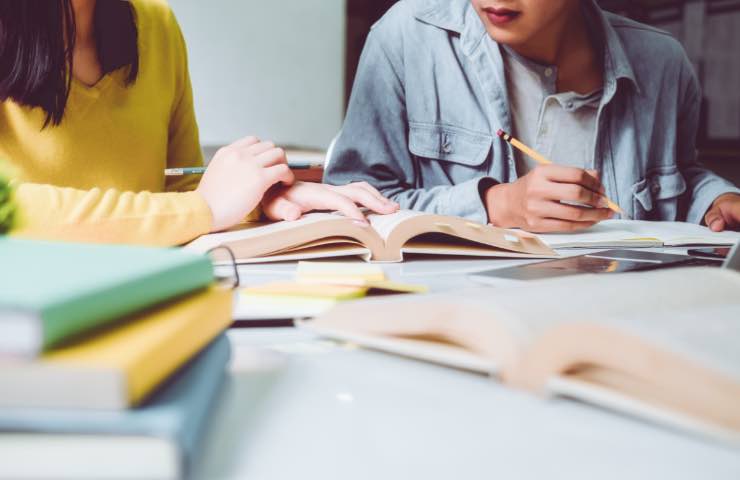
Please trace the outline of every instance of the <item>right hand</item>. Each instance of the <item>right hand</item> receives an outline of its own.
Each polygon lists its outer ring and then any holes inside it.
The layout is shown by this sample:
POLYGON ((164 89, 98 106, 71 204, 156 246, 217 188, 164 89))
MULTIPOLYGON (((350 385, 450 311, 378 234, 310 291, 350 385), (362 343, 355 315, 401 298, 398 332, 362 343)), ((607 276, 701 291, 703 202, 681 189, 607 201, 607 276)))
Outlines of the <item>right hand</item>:
POLYGON ((490 188, 484 196, 489 216, 489 221, 495 226, 506 228, 519 228, 536 233, 559 232, 569 232, 588 228, 601 221, 611 218, 614 214, 607 206, 606 200, 603 196, 605 190, 599 179, 596 171, 556 165, 543 165, 536 168, 515 182, 508 184, 500 184, 490 188), (568 205, 560 202, 576 202, 587 206, 568 205))
POLYGON ((263 142, 255 137, 247 137, 219 150, 211 161, 196 191, 203 197, 211 210, 213 219, 212 232, 224 230, 240 223, 257 207, 267 191, 275 184, 292 185, 296 179, 288 166, 285 152, 270 142, 263 142))

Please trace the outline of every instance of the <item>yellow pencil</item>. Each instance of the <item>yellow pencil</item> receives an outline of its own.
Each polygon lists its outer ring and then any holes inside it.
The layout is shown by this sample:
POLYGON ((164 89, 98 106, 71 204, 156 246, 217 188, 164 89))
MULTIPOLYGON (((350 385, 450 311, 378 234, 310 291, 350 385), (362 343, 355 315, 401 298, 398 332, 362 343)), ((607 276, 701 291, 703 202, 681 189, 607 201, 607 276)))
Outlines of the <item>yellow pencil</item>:
MULTIPOLYGON (((524 144, 514 137, 500 129, 497 133, 498 136, 540 164, 546 165, 554 163, 542 155, 524 144)), ((602 197, 606 200, 608 208, 617 213, 624 215, 623 210, 614 202, 607 197, 602 195, 602 197)))

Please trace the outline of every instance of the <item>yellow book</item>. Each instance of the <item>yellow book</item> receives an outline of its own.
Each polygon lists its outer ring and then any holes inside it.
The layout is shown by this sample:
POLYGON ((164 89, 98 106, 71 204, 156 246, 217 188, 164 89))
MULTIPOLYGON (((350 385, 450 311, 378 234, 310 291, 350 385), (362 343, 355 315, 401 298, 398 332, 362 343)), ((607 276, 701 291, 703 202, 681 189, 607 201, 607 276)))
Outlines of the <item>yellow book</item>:
POLYGON ((140 313, 118 323, 113 327, 48 352, 36 361, 0 360, 0 407, 107 409, 123 409, 138 405, 179 368, 199 352, 229 326, 232 320, 233 297, 231 291, 216 287, 211 288, 140 313))

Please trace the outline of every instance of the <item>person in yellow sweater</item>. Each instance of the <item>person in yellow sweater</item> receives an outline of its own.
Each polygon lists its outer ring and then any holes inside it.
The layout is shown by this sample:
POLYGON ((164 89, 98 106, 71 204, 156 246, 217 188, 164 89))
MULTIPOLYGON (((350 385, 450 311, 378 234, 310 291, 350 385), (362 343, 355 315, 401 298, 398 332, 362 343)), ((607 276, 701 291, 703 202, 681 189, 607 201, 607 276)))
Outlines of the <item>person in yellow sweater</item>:
POLYGON ((340 187, 295 183, 283 151, 273 144, 249 136, 217 152, 203 177, 166 178, 165 168, 197 167, 203 165, 189 76, 185 43, 174 15, 164 0, 1 0, 0 5, 0 160, 8 164, 20 216, 15 236, 76 241, 160 245, 180 245, 203 234, 226 229, 262 212, 272 219, 295 219, 312 209, 337 210, 366 225, 360 206, 381 213, 392 213, 399 207, 366 184, 352 184, 340 187))

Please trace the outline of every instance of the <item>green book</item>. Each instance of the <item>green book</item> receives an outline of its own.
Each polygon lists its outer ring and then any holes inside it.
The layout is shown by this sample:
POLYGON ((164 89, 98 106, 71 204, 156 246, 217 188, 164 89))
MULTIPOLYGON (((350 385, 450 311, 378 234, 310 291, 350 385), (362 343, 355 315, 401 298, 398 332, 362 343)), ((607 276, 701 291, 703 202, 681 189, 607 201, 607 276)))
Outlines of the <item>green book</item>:
POLYGON ((213 268, 208 257, 174 249, 56 243, 0 238, 0 355, 32 357, 71 338, 151 306, 207 286, 214 281, 213 268))

